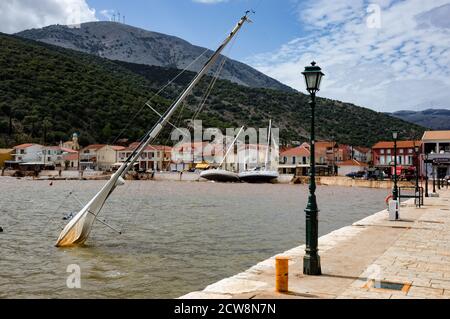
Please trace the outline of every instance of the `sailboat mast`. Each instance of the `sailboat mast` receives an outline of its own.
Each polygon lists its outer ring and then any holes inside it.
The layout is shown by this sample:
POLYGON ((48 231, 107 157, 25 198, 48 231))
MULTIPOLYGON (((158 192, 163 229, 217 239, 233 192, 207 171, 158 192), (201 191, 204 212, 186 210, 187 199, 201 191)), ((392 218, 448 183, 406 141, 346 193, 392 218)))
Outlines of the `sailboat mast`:
POLYGON ((269 161, 270 142, 271 140, 271 131, 272 121, 270 118, 269 125, 268 135, 267 142, 267 147, 265 159, 265 169, 267 170, 268 165, 269 161))
POLYGON ((244 126, 242 126, 240 130, 236 136, 236 137, 228 149, 221 162, 219 166, 219 168, 223 165, 231 150, 233 149, 234 145, 239 137, 244 128, 244 126))

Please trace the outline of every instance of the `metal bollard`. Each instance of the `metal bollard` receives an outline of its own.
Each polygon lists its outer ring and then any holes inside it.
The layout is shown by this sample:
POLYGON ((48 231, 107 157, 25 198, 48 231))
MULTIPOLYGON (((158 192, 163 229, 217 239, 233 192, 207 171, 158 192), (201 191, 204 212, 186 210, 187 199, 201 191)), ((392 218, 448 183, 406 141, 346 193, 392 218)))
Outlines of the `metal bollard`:
POLYGON ((276 277, 276 282, 275 287, 277 292, 288 292, 288 279, 289 257, 288 257, 278 256, 280 257, 276 257, 276 269, 275 273, 276 277))

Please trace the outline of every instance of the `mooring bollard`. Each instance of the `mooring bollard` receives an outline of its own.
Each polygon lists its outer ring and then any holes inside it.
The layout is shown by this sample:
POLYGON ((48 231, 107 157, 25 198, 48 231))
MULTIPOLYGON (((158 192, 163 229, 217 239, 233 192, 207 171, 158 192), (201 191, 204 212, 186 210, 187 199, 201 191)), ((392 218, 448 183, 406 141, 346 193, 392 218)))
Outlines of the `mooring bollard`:
POLYGON ((276 277, 276 291, 279 292, 288 292, 288 275, 289 259, 288 257, 278 256, 280 257, 276 257, 276 269, 275 273, 276 277))

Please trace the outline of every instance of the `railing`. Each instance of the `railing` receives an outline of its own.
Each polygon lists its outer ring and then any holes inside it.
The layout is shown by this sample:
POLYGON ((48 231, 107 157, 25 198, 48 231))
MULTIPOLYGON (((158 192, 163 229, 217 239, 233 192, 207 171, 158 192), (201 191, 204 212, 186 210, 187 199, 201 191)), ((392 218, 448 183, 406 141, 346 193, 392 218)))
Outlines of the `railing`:
POLYGON ((420 207, 424 205, 424 188, 422 187, 418 187, 418 192, 416 192, 416 187, 414 186, 405 186, 401 187, 398 187, 398 197, 399 199, 406 198, 414 198, 414 202, 416 206, 420 208, 420 207), (402 190, 412 190, 410 189, 414 190, 414 195, 402 194, 402 190))

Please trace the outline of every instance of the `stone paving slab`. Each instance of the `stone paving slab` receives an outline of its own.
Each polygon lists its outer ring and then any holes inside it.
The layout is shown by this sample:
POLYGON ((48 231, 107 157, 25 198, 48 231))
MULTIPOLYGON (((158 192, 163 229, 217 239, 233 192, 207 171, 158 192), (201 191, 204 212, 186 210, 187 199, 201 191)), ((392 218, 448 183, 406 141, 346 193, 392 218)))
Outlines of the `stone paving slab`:
POLYGON ((411 199, 402 204, 400 213, 401 221, 388 221, 388 214, 386 210, 379 212, 351 225, 332 232, 319 239, 319 245, 323 276, 305 276, 302 272, 305 245, 299 246, 278 255, 290 257, 289 266, 289 293, 283 294, 275 293, 275 256, 259 263, 246 271, 208 286, 202 292, 194 292, 181 297, 188 299, 222 298, 257 299, 275 298, 298 299, 306 298, 387 299, 450 298, 450 191, 442 190, 439 197, 426 198, 424 207, 416 208, 411 199), (387 281, 406 285, 402 291, 376 288, 380 281, 387 281))

